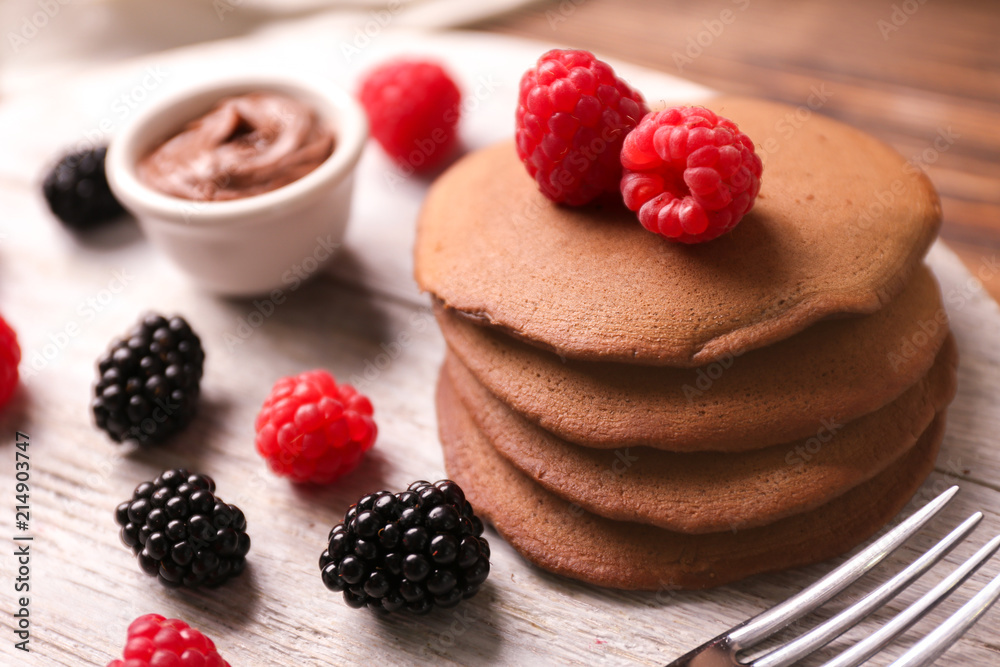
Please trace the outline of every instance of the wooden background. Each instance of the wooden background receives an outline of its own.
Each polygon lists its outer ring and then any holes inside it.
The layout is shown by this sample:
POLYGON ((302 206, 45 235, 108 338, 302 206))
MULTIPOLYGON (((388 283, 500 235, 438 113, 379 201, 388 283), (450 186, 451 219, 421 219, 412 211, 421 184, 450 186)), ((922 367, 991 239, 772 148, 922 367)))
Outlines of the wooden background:
MULTIPOLYGON (((1000 249, 1000 4, 995 0, 840 0, 710 0, 704 3, 681 0, 564 0, 537 5, 475 27, 493 32, 530 37, 600 52, 681 76, 723 92, 760 96, 796 105, 805 104, 812 90, 820 86, 831 93, 822 111, 882 138, 908 157, 930 149, 941 131, 957 136, 947 150, 929 154, 923 165, 942 195, 945 224, 942 235, 971 268, 1000 249)), ((1000 297, 1000 274, 985 281, 994 298, 1000 297)))

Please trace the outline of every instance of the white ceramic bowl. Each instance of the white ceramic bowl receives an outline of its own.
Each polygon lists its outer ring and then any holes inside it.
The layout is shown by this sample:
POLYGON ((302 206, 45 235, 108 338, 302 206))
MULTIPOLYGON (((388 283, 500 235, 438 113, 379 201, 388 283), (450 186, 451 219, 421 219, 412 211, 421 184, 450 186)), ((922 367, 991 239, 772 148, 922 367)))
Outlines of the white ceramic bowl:
POLYGON ((292 77, 245 76, 201 85, 152 103, 135 115, 109 145, 106 162, 108 181, 115 196, 135 216, 147 237, 200 285, 216 293, 237 296, 261 294, 293 284, 302 278, 302 267, 315 268, 330 259, 343 239, 350 210, 354 170, 369 133, 364 110, 351 95, 330 82, 292 77), (329 124, 336 140, 331 156, 317 168, 296 181, 272 191, 236 200, 197 202, 165 194, 145 185, 136 175, 137 162, 189 122, 205 114, 223 97, 258 91, 289 94, 315 108, 320 120, 329 124))

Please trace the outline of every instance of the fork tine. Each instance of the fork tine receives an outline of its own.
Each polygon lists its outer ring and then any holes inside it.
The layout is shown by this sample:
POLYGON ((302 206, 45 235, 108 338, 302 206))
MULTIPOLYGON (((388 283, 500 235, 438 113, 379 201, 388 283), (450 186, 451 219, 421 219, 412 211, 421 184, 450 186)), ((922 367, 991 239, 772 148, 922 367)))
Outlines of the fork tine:
POLYGON ((963 583, 974 572, 1000 549, 1000 534, 984 546, 926 594, 879 629, 822 666, 823 667, 855 667, 869 658, 922 617, 963 583))
POLYGON ((860 600, 791 642, 752 662, 752 667, 788 667, 828 643, 867 616, 928 570, 973 530, 983 517, 982 513, 976 512, 908 566, 860 600))
POLYGON ((1000 597, 1000 576, 997 576, 954 614, 910 649, 899 659, 889 667, 923 667, 931 664, 960 638, 1000 597))
POLYGON ((824 603, 865 574, 919 530, 952 499, 959 489, 953 485, 912 515, 908 519, 822 578, 792 597, 725 633, 728 645, 739 651, 753 646, 824 603))

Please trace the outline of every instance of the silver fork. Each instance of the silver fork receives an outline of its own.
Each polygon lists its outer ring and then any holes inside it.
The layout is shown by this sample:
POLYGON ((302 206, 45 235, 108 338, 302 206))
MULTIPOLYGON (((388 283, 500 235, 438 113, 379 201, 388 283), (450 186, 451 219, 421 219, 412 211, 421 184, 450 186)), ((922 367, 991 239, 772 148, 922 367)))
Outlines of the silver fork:
MULTIPOLYGON (((755 646, 823 604, 863 576, 918 531, 954 497, 959 487, 953 486, 855 556, 798 594, 733 628, 674 661, 667 667, 788 667, 844 633, 923 574, 969 534, 983 517, 981 512, 975 513, 904 569, 856 603, 796 639, 748 663, 736 659, 739 653, 755 646)), ((999 534, 923 596, 875 632, 826 663, 822 667, 851 667, 862 663, 876 653, 923 616, 958 587, 1000 548, 999 534)), ((1000 597, 1000 576, 997 576, 956 612, 889 667, 917 667, 931 664, 963 635, 1000 597)))

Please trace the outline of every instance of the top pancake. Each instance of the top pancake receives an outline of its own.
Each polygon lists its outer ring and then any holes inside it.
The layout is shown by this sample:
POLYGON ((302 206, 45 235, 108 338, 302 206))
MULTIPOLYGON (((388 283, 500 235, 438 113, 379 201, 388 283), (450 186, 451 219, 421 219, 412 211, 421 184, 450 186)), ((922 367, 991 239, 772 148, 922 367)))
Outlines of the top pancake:
POLYGON ((635 215, 616 201, 576 208, 557 205, 542 196, 518 159, 512 143, 503 143, 466 156, 437 180, 424 202, 415 250, 416 278, 421 288, 436 295, 445 306, 486 321, 532 343, 571 358, 620 361, 652 365, 694 366, 781 340, 831 315, 873 313, 899 293, 933 239, 940 223, 940 203, 928 179, 893 150, 864 133, 814 113, 796 127, 787 118, 799 118, 792 107, 755 100, 723 97, 712 100, 706 106, 736 122, 754 141, 765 164, 760 195, 755 206, 734 231, 711 242, 691 246, 670 242, 642 228, 635 215))

